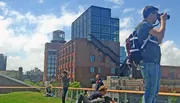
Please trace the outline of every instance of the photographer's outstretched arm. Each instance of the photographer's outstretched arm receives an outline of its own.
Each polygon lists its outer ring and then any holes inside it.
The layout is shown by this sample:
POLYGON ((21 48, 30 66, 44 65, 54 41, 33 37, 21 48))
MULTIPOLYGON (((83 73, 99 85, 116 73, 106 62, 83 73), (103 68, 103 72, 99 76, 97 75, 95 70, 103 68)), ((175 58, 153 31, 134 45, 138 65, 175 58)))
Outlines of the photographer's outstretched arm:
POLYGON ((156 37, 157 37, 159 44, 161 43, 163 38, 164 38, 165 29, 166 25, 167 15, 165 12, 161 17, 161 21, 159 22, 161 22, 160 27, 159 29, 154 28, 149 31, 150 34, 156 37))

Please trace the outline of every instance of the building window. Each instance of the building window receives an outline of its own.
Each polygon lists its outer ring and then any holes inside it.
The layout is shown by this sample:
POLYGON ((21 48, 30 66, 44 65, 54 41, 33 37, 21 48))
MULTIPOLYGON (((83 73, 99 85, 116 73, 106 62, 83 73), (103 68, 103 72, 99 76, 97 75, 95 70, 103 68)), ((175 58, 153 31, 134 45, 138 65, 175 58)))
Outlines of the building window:
POLYGON ((117 35, 114 36, 114 41, 117 42, 119 42, 119 36, 117 35))
POLYGON ((51 73, 54 73, 56 71, 53 69, 51 69, 51 73))
POLYGON ((91 7, 91 15, 96 16, 100 16, 101 10, 100 12, 101 9, 97 7, 93 7, 92 9, 91 7))
POLYGON ((100 18, 98 17, 93 16, 92 18, 91 16, 91 20, 92 24, 100 24, 100 18))
POLYGON ((68 58, 68 62, 72 61, 71 60, 71 56, 69 54, 68 58))
POLYGON ((110 19, 105 18, 101 18, 101 25, 108 25, 109 27, 110 23, 110 19))
POLYGON ((95 61, 95 57, 96 56, 92 55, 90 57, 90 62, 94 62, 95 61))
POLYGON ((99 54, 98 59, 101 63, 102 59, 102 56, 100 55, 99 54))
POLYGON ((111 36, 108 34, 102 34, 101 36, 101 40, 111 40, 111 36))
POLYGON ((90 73, 94 73, 94 67, 92 67, 94 66, 90 67, 90 73))
POLYGON ((51 66, 52 65, 48 64, 48 68, 51 68, 51 66))
POLYGON ((117 27, 111 27, 111 34, 114 35, 112 34, 119 35, 119 28, 117 27))
POLYGON ((111 18, 111 26, 119 27, 119 19, 115 19, 111 18))
POLYGON ((50 77, 50 74, 47 74, 48 77, 50 77))
POLYGON ((48 59, 51 59, 51 56, 48 56, 48 59))
POLYGON ((98 73, 101 73, 101 68, 99 67, 98 69, 98 73))
POLYGON ((50 73, 50 71, 52 70, 48 69, 48 73, 50 73))
POLYGON ((56 51, 48 51, 48 54, 51 55, 56 55, 56 51))
POLYGON ((115 74, 115 68, 111 68, 111 74, 115 74))
POLYGON ((75 67, 72 68, 72 73, 76 72, 75 71, 75 67))
POLYGON ((51 59, 48 59, 48 64, 52 63, 51 62, 51 59))
POLYGON ((109 36, 110 32, 110 27, 108 26, 101 26, 101 33, 107 33, 109 36))
POLYGON ((101 9, 101 17, 110 18, 111 16, 111 10, 109 9, 101 9))
POLYGON ((71 61, 74 61, 74 56, 75 55, 71 56, 71 61))
POLYGON ((100 25, 91 25, 91 33, 99 33, 100 31, 100 25))
POLYGON ((90 81, 93 82, 94 80, 94 78, 90 78, 90 81))

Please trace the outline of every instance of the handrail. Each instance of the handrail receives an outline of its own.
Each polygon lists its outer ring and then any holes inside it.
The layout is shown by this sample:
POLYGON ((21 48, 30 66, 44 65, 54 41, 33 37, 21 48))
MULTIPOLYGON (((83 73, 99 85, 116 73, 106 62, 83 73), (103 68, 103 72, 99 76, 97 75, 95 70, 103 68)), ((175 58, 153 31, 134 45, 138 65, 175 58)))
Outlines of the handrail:
POLYGON ((120 64, 120 59, 119 61, 120 56, 118 55, 112 50, 107 46, 106 46, 99 40, 93 35, 89 35, 91 38, 92 39, 91 42, 93 44, 98 48, 104 53, 110 57, 110 59, 111 59, 117 63, 120 64), (100 47, 101 45, 102 47, 103 48, 100 47), (98 44, 99 44, 99 45, 98 46, 98 44))
MULTIPOLYGON (((108 90, 108 92, 120 93, 124 93, 137 94, 144 94, 144 91, 138 91, 124 90, 108 90)), ((27 88, 38 88, 45 89, 45 87, 39 87, 35 86, 31 87, 24 87, 10 86, 0 86, 0 89, 17 89, 21 88, 21 89, 25 88, 29 89, 27 88)), ((180 97, 180 93, 173 93, 159 92, 159 95, 164 96, 173 96, 180 97)), ((94 89, 92 88, 75 88, 69 87, 69 90, 83 90, 94 91, 94 89)), ((51 87, 57 89, 62 89, 62 87, 51 87)))
POLYGON ((106 46, 101 42, 93 35, 89 35, 92 37, 96 40, 104 47, 111 51, 115 56, 118 56, 121 57, 118 55, 112 50, 107 46, 106 46))

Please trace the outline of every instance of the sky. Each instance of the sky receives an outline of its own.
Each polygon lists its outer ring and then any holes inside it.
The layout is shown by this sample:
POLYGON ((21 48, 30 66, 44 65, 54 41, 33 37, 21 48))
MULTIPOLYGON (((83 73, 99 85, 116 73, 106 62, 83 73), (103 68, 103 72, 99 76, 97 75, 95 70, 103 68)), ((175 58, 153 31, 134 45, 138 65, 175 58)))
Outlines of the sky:
POLYGON ((111 10, 112 17, 118 17, 120 20, 120 45, 124 46, 125 40, 143 18, 142 17, 142 12, 143 8, 147 5, 151 5, 155 6, 159 8, 159 12, 166 12, 172 17, 167 22, 165 37, 161 46, 162 54, 161 65, 167 65, 180 66, 180 47, 179 32, 180 28, 179 23, 180 12, 179 14, 180 6, 179 7, 180 1, 176 0, 172 2, 163 0, 0 0, 0 53, 4 53, 8 57, 7 66, 7 70, 17 70, 19 66, 23 67, 24 71, 28 71, 36 67, 42 70, 44 69, 44 51, 45 43, 50 41, 52 37, 52 31, 59 29, 65 31, 66 40, 69 41, 71 38, 71 23, 89 7, 92 5, 103 7, 110 8, 111 10))

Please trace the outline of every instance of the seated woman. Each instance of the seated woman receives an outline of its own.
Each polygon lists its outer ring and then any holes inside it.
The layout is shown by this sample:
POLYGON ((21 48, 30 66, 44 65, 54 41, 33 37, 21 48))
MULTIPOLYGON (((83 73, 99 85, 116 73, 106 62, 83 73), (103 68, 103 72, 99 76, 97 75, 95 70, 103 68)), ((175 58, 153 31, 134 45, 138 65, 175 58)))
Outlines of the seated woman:
POLYGON ((107 87, 103 86, 101 86, 98 91, 94 92, 93 94, 88 97, 87 97, 82 94, 80 95, 78 100, 77 103, 115 103, 115 101, 111 98, 107 96, 105 96, 107 92, 107 87))
POLYGON ((52 85, 50 83, 45 89, 46 93, 45 96, 49 97, 53 97, 52 89, 52 85))

